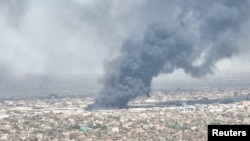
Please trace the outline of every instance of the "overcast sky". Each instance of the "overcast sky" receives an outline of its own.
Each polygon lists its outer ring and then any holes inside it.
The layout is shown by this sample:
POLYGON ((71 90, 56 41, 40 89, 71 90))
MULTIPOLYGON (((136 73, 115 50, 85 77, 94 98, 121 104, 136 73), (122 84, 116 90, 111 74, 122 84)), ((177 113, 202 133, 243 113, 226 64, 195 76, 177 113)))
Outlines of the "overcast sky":
MULTIPOLYGON (((124 40, 129 39, 140 40, 141 37, 148 24, 155 22, 170 22, 180 18, 182 13, 195 1, 191 0, 188 2, 184 0, 180 0, 174 1, 170 0, 166 1, 157 0, 153 1, 147 0, 29 0, 0 0, 0 71, 2 75, 45 74, 59 74, 63 75, 74 74, 99 74, 103 73, 103 61, 111 59, 118 55, 120 47, 124 40)), ((239 34, 240 38, 235 41, 239 49, 239 53, 231 59, 227 59, 217 62, 217 72, 250 72, 250 64, 249 49, 250 36, 249 21, 242 24, 239 34)), ((192 15, 187 15, 182 19, 192 20, 192 15)), ((196 25, 197 21, 194 20, 192 24, 196 25)))

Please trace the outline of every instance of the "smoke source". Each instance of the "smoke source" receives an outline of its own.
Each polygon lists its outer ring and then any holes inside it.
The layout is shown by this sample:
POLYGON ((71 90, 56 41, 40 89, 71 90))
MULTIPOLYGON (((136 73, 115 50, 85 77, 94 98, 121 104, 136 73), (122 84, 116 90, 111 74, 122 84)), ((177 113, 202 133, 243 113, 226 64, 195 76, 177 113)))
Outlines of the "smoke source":
POLYGON ((233 57, 238 51, 236 43, 236 39, 240 37, 241 25, 248 20, 249 2, 245 0, 239 1, 228 0, 222 1, 211 1, 195 1, 191 4, 182 5, 182 10, 176 19, 170 22, 156 22, 148 25, 144 33, 143 38, 139 41, 126 40, 123 44, 118 57, 104 65, 105 70, 105 74, 102 80, 103 86, 94 104, 89 105, 88 109, 126 108, 128 101, 141 95, 148 95, 150 92, 150 88, 153 77, 155 77, 160 73, 171 73, 176 69, 182 69, 193 77, 201 77, 214 71, 216 62, 223 59, 233 57))

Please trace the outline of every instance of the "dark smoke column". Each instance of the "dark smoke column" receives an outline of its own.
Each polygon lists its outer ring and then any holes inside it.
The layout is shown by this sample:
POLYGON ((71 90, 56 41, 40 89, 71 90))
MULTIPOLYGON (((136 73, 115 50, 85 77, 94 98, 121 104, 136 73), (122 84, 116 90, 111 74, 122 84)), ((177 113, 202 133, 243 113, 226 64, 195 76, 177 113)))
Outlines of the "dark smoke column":
MULTIPOLYGON (((123 46, 121 51, 122 55, 107 64, 106 65, 106 76, 104 79, 104 86, 96 100, 94 104, 89 106, 88 109, 117 108, 126 108, 128 101, 140 95, 144 95, 149 94, 152 78, 160 73, 164 65, 169 61, 178 61, 179 55, 173 56, 173 54, 189 54, 192 50, 192 48, 189 48, 187 42, 185 48, 182 44, 183 41, 176 40, 176 33, 179 31, 175 27, 165 23, 161 23, 157 24, 153 24, 149 26, 144 35, 143 42, 139 43, 125 42, 123 46)), ((174 65, 170 67, 173 70, 174 65)))
POLYGON ((237 53, 238 49, 235 43, 239 37, 241 25, 247 21, 249 17, 249 1, 245 0, 239 1, 230 0, 212 1, 208 0, 204 2, 194 0, 194 3, 186 6, 180 16, 174 23, 156 23, 149 25, 144 34, 143 40, 137 43, 130 41, 125 41, 121 49, 120 56, 104 65, 106 74, 104 76, 103 81, 103 87, 95 101, 95 103, 86 108, 90 110, 95 109, 126 108, 128 101, 140 95, 146 95, 150 93, 151 80, 160 73, 171 73, 176 69, 183 69, 188 74, 194 77, 200 77, 213 72, 215 65, 219 60, 231 57, 237 53), (194 14, 190 17, 190 11, 194 14))

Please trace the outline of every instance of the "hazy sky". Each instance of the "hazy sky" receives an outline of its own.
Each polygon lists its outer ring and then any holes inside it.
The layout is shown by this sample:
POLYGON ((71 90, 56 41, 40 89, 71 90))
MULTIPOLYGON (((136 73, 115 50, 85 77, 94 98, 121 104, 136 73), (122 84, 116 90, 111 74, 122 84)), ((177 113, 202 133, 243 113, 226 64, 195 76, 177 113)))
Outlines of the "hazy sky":
MULTIPOLYGON (((0 0, 0 70, 2 77, 6 75, 39 74, 60 74, 64 75, 73 74, 99 74, 103 72, 103 61, 111 59, 117 55, 123 41, 127 39, 132 39, 139 40, 148 24, 155 22, 173 21, 181 17, 181 13, 189 8, 190 3, 195 2, 192 0, 188 1, 182 0, 173 1, 153 0, 155 1, 145 0, 67 0, 0 0)), ((249 21, 243 24, 238 36, 241 37, 235 41, 239 48, 239 53, 231 59, 222 60, 217 63, 218 72, 250 72, 250 63, 249 50, 250 36, 249 21)), ((192 14, 187 15, 182 19, 192 20, 192 14)), ((193 21, 193 24, 196 25, 198 21, 193 21)))

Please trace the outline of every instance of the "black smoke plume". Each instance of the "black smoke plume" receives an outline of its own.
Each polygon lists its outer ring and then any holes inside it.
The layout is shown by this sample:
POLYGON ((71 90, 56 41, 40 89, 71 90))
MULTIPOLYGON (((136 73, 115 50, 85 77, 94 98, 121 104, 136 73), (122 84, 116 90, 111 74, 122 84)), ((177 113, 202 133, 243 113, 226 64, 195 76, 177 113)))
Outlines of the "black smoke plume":
POLYGON ((191 4, 181 5, 182 11, 176 20, 169 22, 156 22, 149 25, 148 26, 141 41, 135 42, 137 41, 128 40, 123 43, 120 53, 120 56, 109 62, 104 65, 106 73, 103 78, 103 86, 94 104, 89 105, 88 109, 93 109, 126 108, 128 101, 141 95, 148 95, 150 92, 150 88, 153 77, 155 77, 160 73, 171 73, 176 69, 182 69, 193 77, 201 77, 213 72, 217 61, 231 57, 238 52, 237 46, 235 42, 239 37, 241 24, 247 21, 249 12, 249 2, 245 0, 239 1, 230 0, 220 1, 195 1, 191 4))

